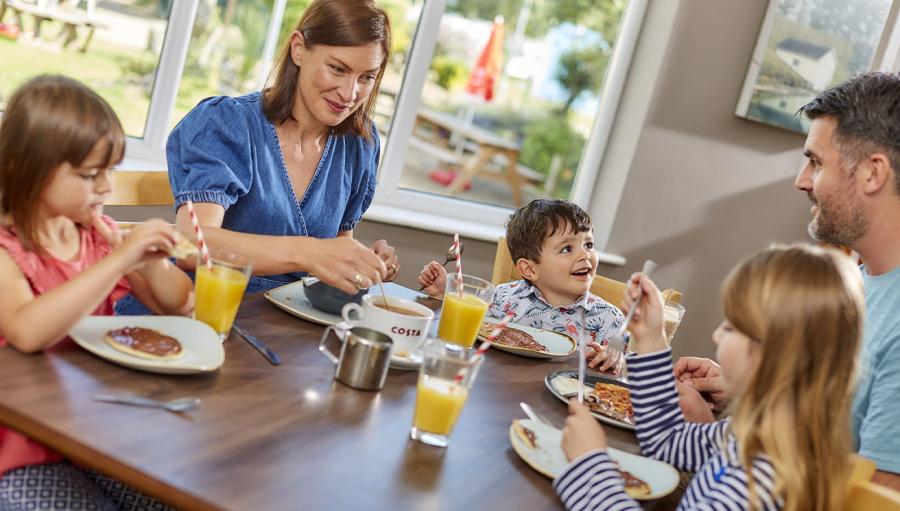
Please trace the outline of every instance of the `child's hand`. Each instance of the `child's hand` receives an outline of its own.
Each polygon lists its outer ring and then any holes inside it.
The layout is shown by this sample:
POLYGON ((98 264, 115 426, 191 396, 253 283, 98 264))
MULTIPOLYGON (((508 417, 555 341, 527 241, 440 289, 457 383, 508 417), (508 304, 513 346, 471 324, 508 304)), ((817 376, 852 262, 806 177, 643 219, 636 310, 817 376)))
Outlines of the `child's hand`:
POLYGON ((561 446, 569 462, 591 451, 599 449, 606 449, 608 444, 605 432, 584 404, 578 402, 577 397, 569 400, 569 408, 570 414, 565 422, 561 446))
POLYGON ((698 391, 689 385, 676 379, 675 383, 679 398, 679 405, 686 421, 698 423, 710 423, 716 421, 712 411, 712 404, 707 402, 698 391))
POLYGON ((443 296, 446 287, 447 275, 446 269, 436 261, 432 261, 423 267, 418 277, 418 281, 423 287, 422 292, 430 296, 439 298, 443 296))
POLYGON ((159 219, 153 219, 132 228, 113 254, 121 258, 125 268, 123 273, 128 273, 141 269, 146 263, 165 259, 177 241, 176 234, 173 226, 159 219))
POLYGON ((588 363, 588 367, 597 369, 604 372, 609 372, 618 377, 622 372, 625 363, 624 354, 620 354, 616 357, 610 357, 608 352, 605 347, 599 343, 592 341, 588 343, 585 355, 588 363))
POLYGON ((713 410, 721 411, 725 409, 730 401, 725 389, 720 366, 714 361, 709 359, 696 357, 681 357, 675 364, 673 371, 676 379, 690 386, 702 395, 706 394, 712 402, 713 410))
POLYGON ((121 231, 112 229, 102 218, 102 211, 95 210, 92 215, 92 226, 114 249, 121 245, 123 239, 123 235, 121 231))
POLYGON ((667 346, 667 342, 664 329, 663 302, 661 293, 653 281, 649 277, 644 277, 639 273, 634 273, 629 281, 629 287, 624 296, 623 305, 626 310, 641 296, 643 297, 628 327, 632 335, 632 349, 638 353, 647 353, 664 350, 667 346))

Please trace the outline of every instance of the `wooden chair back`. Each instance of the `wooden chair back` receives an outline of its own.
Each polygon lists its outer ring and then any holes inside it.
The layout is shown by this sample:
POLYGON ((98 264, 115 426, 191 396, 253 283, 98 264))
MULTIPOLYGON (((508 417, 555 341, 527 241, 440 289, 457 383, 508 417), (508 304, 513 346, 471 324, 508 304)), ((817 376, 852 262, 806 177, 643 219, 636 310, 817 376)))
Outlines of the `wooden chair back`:
MULTIPOLYGON (((174 205, 174 196, 169 183, 167 171, 136 171, 120 170, 112 173, 112 194, 104 204, 114 206, 169 206, 174 205)), ((137 222, 117 222, 119 229, 127 230, 135 226, 137 222)))
POLYGON ((900 492, 890 489, 870 481, 876 469, 876 463, 854 454, 851 458, 852 469, 848 484, 848 490, 844 507, 845 511, 867 511, 871 510, 888 511, 900 511, 900 492))
MULTIPOLYGON (((521 276, 513 263, 505 237, 499 237, 492 275, 492 283, 496 285, 521 278, 521 276)), ((595 274, 591 289, 591 293, 622 309, 622 298, 627 287, 626 283, 595 274)), ((662 297, 668 302, 680 303, 683 295, 674 289, 665 289, 662 297)))
POLYGON ((174 205, 174 196, 169 183, 167 171, 136 171, 120 170, 112 173, 113 187, 112 194, 105 204, 113 206, 165 206, 174 205))

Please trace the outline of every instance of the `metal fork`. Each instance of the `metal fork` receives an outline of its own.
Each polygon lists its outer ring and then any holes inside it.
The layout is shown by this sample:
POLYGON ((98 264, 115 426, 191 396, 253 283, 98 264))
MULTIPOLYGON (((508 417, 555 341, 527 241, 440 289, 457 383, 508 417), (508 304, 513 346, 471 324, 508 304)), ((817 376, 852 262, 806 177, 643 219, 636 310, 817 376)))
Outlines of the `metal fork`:
MULTIPOLYGON (((625 349, 626 342, 624 334, 642 299, 644 293, 641 293, 636 301, 631 305, 623 322, 614 334, 607 340, 606 350, 609 358, 619 358, 625 349)), ((648 276, 658 265, 651 260, 646 260, 641 273, 641 279, 648 276)))
POLYGON ((97 401, 147 407, 160 408, 176 413, 187 411, 200 405, 200 398, 194 397, 187 397, 179 398, 168 401, 160 401, 153 399, 145 398, 138 396, 96 394, 92 396, 93 400, 97 401))
MULTIPOLYGON (((457 257, 454 250, 452 246, 447 251, 445 260, 442 266, 446 266, 450 262, 456 261, 457 257)), ((464 251, 464 243, 460 240, 460 257, 464 251)), ((420 286, 419 291, 425 290, 425 286, 420 286)))

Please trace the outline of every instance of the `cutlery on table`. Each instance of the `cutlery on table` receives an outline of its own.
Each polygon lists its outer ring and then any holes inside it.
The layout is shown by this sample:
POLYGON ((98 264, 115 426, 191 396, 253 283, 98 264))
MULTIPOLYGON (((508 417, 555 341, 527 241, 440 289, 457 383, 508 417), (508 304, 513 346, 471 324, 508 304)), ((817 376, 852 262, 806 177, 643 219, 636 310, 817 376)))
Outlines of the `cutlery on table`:
POLYGON ((520 402, 520 406, 526 415, 533 421, 542 423, 556 429, 561 429, 552 422, 544 416, 532 408, 531 406, 524 402, 520 402))
POLYGON ((134 406, 161 408, 171 412, 177 413, 186 411, 194 408, 200 405, 200 398, 194 397, 187 397, 179 398, 168 401, 162 401, 136 396, 115 395, 101 394, 96 394, 92 396, 94 401, 122 404, 134 406))
POLYGON ((258 351, 273 365, 279 365, 281 361, 280 357, 272 350, 256 337, 250 334, 236 324, 236 323, 231 327, 252 346, 258 351))
MULTIPOLYGON (((642 300, 643 295, 642 293, 629 309, 623 322, 613 335, 608 339, 606 347, 609 357, 619 357, 624 350, 626 344, 624 334, 631 320, 642 300)), ((641 278, 648 277, 651 272, 657 267, 656 263, 651 260, 647 260, 644 264, 641 278)))

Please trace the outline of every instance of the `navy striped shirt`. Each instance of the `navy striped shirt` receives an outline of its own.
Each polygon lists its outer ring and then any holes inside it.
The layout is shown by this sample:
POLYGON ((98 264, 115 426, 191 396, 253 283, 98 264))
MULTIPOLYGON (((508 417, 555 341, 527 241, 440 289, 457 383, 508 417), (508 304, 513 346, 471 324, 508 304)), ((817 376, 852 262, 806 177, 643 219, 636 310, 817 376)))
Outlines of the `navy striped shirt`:
MULTIPOLYGON (((689 423, 685 421, 678 404, 678 397, 674 382, 671 349, 659 352, 628 356, 627 364, 638 439, 644 454, 672 465, 681 470, 696 473, 679 505, 679 510, 749 510, 747 474, 740 464, 737 444, 726 420, 705 424, 689 423)), ((622 479, 617 470, 617 465, 604 450, 595 450, 573 460, 562 474, 554 481, 553 486, 568 510, 640 510, 640 505, 625 493, 622 479)), ((766 456, 759 456, 753 462, 754 490, 759 510, 777 510, 783 507, 783 501, 774 494, 775 472, 766 456)))

